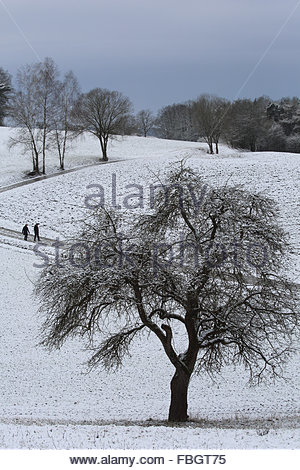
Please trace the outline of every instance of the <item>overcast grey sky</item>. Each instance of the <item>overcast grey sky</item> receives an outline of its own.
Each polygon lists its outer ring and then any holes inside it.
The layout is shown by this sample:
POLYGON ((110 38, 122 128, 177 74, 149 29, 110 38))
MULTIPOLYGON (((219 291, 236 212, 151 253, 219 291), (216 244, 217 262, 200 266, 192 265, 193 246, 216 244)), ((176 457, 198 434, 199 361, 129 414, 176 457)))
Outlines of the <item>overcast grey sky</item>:
POLYGON ((0 0, 0 33, 1 55, 0 66, 14 74, 21 65, 35 62, 47 56, 52 57, 63 73, 72 69, 78 78, 84 92, 97 86, 121 91, 132 99, 136 110, 149 107, 155 111, 162 106, 195 98, 202 93, 211 93, 233 99, 248 78, 246 86, 241 90, 240 97, 251 97, 267 95, 274 99, 284 96, 300 96, 300 1, 293 0, 52 0, 0 0), (274 42, 253 74, 255 67, 276 37, 274 42), (287 24, 283 27, 290 14, 291 16, 287 24), (299 2, 298 8, 291 14, 299 2))

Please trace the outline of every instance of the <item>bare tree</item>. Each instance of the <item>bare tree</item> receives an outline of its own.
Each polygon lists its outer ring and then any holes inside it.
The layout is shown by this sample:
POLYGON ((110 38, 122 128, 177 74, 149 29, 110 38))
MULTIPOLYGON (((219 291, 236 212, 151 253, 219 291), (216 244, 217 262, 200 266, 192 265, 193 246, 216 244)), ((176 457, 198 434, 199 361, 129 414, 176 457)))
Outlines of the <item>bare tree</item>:
POLYGON ((228 103, 225 99, 210 95, 201 95, 193 104, 193 116, 195 124, 198 129, 198 135, 204 138, 209 147, 209 153, 214 154, 213 145, 215 143, 217 154, 219 151, 218 145, 224 124, 226 115, 226 108, 228 107, 228 103))
POLYGON ((0 68, 0 126, 3 126, 4 121, 4 117, 7 115, 9 98, 12 90, 11 83, 11 78, 9 73, 2 68, 0 68))
POLYGON ((59 156, 60 169, 64 170, 65 155, 67 148, 67 143, 78 135, 79 131, 76 127, 74 117, 75 107, 80 95, 80 88, 77 79, 71 70, 66 74, 62 83, 57 83, 56 90, 56 95, 54 109, 57 111, 53 113, 53 132, 59 156))
POLYGON ((299 331, 299 294, 295 286, 281 272, 287 245, 284 233, 277 223, 277 208, 272 200, 236 187, 209 188, 201 179, 201 175, 187 168, 172 170, 154 202, 150 213, 140 216, 135 220, 122 220, 121 215, 101 207, 95 214, 93 222, 85 227, 77 245, 72 245, 61 262, 53 261, 43 270, 37 288, 46 318, 43 328, 43 345, 59 348, 68 337, 84 336, 94 350, 90 366, 101 364, 108 368, 119 367, 134 338, 149 332, 156 336, 175 371, 171 384, 171 400, 168 421, 183 422, 188 419, 187 394, 192 373, 217 373, 226 364, 243 364, 250 371, 250 379, 260 381, 267 373, 280 377, 282 363, 293 349, 293 339, 299 331))
POLYGON ((12 101, 10 112, 14 122, 19 129, 14 138, 11 139, 10 145, 22 145, 26 151, 30 151, 32 155, 33 167, 33 171, 37 173, 40 171, 40 155, 42 158, 42 173, 45 174, 46 170, 46 162, 47 138, 53 127, 53 119, 57 104, 56 101, 56 93, 58 81, 58 72, 57 67, 51 58, 47 58, 42 62, 25 66, 19 69, 17 75, 17 86, 12 101))
POLYGON ((108 161, 107 150, 108 140, 114 135, 121 134, 126 126, 126 120, 130 115, 132 107, 130 100, 119 92, 100 88, 95 88, 82 96, 77 108, 77 121, 82 131, 86 131, 92 134, 98 138, 100 143, 102 154, 103 161, 108 161))
POLYGON ((42 173, 45 174, 46 170, 46 139, 48 134, 52 127, 53 117, 51 109, 55 104, 55 90, 57 86, 58 78, 59 73, 57 67, 54 62, 51 58, 46 58, 43 63, 39 65, 38 72, 38 91, 42 104, 42 108, 43 118, 42 122, 43 136, 43 145, 42 150, 43 162, 43 166, 42 173))
POLYGON ((15 124, 20 129, 16 130, 15 136, 10 139, 10 146, 19 145, 23 146, 25 152, 30 152, 32 156, 33 173, 40 173, 40 156, 42 149, 42 132, 40 128, 40 110, 37 101, 35 90, 35 74, 33 71, 31 66, 27 65, 18 70, 16 80, 16 84, 17 86, 13 96, 10 108, 10 114, 15 124))
POLYGON ((153 126, 155 122, 155 119, 151 110, 147 109, 146 110, 142 110, 138 112, 136 118, 139 131, 141 132, 144 137, 146 137, 153 126))

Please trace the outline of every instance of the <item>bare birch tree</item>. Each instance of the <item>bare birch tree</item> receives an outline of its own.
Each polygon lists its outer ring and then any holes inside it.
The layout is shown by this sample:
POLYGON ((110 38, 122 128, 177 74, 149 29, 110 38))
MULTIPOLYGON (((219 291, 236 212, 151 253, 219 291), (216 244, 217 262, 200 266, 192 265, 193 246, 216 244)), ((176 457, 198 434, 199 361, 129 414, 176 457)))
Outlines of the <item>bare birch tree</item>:
POLYGON ((39 173, 40 169, 40 157, 42 160, 42 173, 46 174, 46 153, 48 142, 48 136, 53 127, 53 114, 56 107, 56 92, 58 81, 58 71, 57 67, 51 58, 45 58, 44 62, 24 66, 18 70, 17 75, 16 84, 17 84, 10 109, 10 114, 15 124, 19 129, 16 133, 15 137, 11 139, 10 145, 22 145, 25 151, 30 151, 32 155, 33 167, 33 172, 39 173))
POLYGON ((78 135, 79 131, 76 126, 74 117, 75 107, 80 95, 80 88, 77 79, 72 71, 71 71, 66 74, 62 83, 58 83, 56 87, 56 98, 54 107, 56 111, 53 114, 53 132, 59 156, 60 169, 64 171, 65 158, 68 142, 75 138, 78 135))
POLYGON ((21 145, 26 153, 30 151, 32 158, 32 172, 38 174, 40 171, 40 155, 42 151, 42 143, 43 139, 42 135, 42 131, 40 127, 40 110, 36 94, 36 77, 31 65, 26 65, 18 70, 16 80, 16 89, 12 99, 10 111, 13 121, 18 128, 15 132, 15 136, 10 139, 10 146, 21 145))

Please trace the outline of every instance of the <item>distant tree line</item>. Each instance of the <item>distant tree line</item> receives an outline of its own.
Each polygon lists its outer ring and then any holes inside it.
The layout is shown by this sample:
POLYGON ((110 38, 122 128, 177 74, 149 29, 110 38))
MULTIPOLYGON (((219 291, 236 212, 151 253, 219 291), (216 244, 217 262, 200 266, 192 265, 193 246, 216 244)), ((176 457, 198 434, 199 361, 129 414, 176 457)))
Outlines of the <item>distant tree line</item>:
POLYGON ((264 96, 257 99, 239 99, 233 102, 220 97, 204 94, 195 100, 184 103, 171 105, 164 107, 159 111, 155 124, 155 131, 157 136, 168 139, 187 140, 192 141, 205 140, 208 145, 209 153, 219 152, 218 146, 221 141, 233 147, 254 151, 283 151, 300 153, 300 99, 296 97, 290 98, 283 98, 275 102, 264 96))
POLYGON ((257 99, 239 99, 232 102, 228 100, 214 95, 202 94, 197 99, 166 106, 160 109, 155 117, 150 109, 141 110, 134 116, 131 100, 120 92, 101 88, 95 88, 86 93, 82 93, 77 79, 71 70, 61 78, 57 66, 51 58, 45 58, 42 62, 23 66, 18 70, 13 88, 10 74, 0 67, 0 126, 4 126, 6 116, 17 129, 10 141, 10 146, 21 145, 24 151, 32 156, 32 169, 34 174, 46 172, 46 157, 48 150, 56 149, 58 156, 60 169, 64 170, 66 153, 72 140, 80 134, 86 132, 90 133, 98 139, 101 152, 101 159, 108 161, 108 141, 115 135, 140 135, 146 137, 150 135, 173 140, 199 141, 204 140, 207 144, 209 153, 219 153, 219 143, 223 142, 233 147, 253 151, 283 151, 300 153, 300 99, 296 97, 274 101, 264 96, 257 99))

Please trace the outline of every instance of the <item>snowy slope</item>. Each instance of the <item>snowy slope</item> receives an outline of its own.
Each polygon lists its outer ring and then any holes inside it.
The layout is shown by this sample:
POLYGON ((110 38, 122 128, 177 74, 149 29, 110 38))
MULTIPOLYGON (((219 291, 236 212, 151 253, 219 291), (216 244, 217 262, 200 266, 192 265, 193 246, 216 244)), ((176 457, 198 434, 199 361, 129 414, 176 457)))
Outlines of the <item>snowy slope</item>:
MULTIPOLYGON (((140 158, 147 156, 147 158, 157 157, 161 157, 172 154, 177 155, 179 150, 182 156, 189 155, 191 149, 197 149, 201 148, 203 152, 206 152, 206 145, 193 142, 172 141, 153 138, 135 137, 124 137, 116 136, 114 139, 109 141, 108 150, 109 159, 114 161, 140 158)), ((9 148, 10 138, 13 137, 15 130, 11 128, 0 127, 0 160, 1 164, 0 187, 15 183, 25 178, 27 173, 32 170, 32 166, 30 154, 24 154, 22 147, 17 147, 9 148)), ((84 165, 98 163, 102 157, 98 139, 87 134, 79 137, 70 144, 65 160, 65 169, 72 168, 84 165)), ((59 170, 59 159, 55 149, 47 152, 46 171, 48 175, 59 170)))
POLYGON ((241 368, 225 368, 215 383, 205 375, 193 378, 189 392, 190 416, 195 419, 205 420, 200 427, 189 425, 185 430, 147 427, 147 420, 166 420, 169 402, 169 382, 173 371, 156 339, 152 337, 137 342, 132 349, 132 358, 127 358, 122 369, 113 373, 108 373, 98 369, 87 375, 84 364, 88 356, 79 340, 69 341, 60 351, 48 351, 38 345, 41 319, 37 313, 37 305, 31 294, 34 281, 39 273, 33 266, 34 256, 28 251, 16 250, 1 246, 0 251, 3 272, 2 279, 0 322, 1 339, 0 346, 1 379, 0 388, 0 447, 11 447, 68 448, 77 447, 148 448, 197 447, 296 447, 300 444, 294 430, 300 410, 299 403, 300 379, 299 356, 293 357, 287 365, 286 375, 289 379, 252 388, 247 385, 247 373, 241 368))
MULTIPOLYGON (((207 376, 195 377, 191 383, 189 401, 191 418, 206 421, 184 428, 167 428, 149 420, 166 420, 169 402, 169 381, 173 371, 154 337, 135 344, 132 358, 127 358, 123 369, 114 373, 97 370, 87 375, 84 364, 88 357, 83 344, 71 340, 59 351, 45 351, 39 345, 39 330, 42 320, 38 315, 36 300, 32 296, 32 287, 40 271, 32 265, 38 261, 31 251, 34 244, 0 235, 1 279, 0 328, 1 333, 0 356, 2 375, 0 386, 0 447, 77 448, 165 448, 184 447, 189 448, 212 447, 253 448, 300 447, 295 429, 300 411, 299 398, 299 356, 292 357, 286 368, 286 380, 251 389, 247 384, 247 375, 243 369, 225 368, 214 384, 207 376)), ((291 154, 261 153, 254 154, 238 152, 223 146, 220 156, 208 156, 204 144, 169 141, 151 138, 127 137, 115 139, 111 144, 110 155, 114 163, 83 169, 0 193, 0 226, 20 231, 26 221, 32 226, 38 220, 41 225, 41 236, 64 238, 75 234, 82 220, 86 220, 90 213, 85 203, 86 196, 98 190, 87 186, 99 184, 104 188, 106 205, 112 201, 112 181, 116 178, 116 196, 122 210, 137 212, 127 206, 137 201, 127 197, 137 190, 133 185, 140 185, 143 192, 144 211, 149 206, 149 186, 157 181, 154 175, 183 158, 188 158, 188 163, 199 170, 210 184, 244 184, 246 188, 263 192, 277 200, 281 211, 281 222, 290 235, 295 254, 299 257, 299 241, 300 207, 299 202, 300 156, 291 154)), ((0 154, 2 170, 0 180, 2 186, 23 180, 25 171, 30 170, 30 159, 20 156, 15 149, 9 153, 5 142, 12 130, 0 128, 0 154)), ((97 141, 87 137, 77 141, 68 160, 69 167, 96 162, 99 157, 97 141)), ((55 155, 49 157, 49 171, 58 171, 55 155)), ((295 263, 291 273, 295 280, 300 272, 300 266, 295 263)))
MULTIPOLYGON (((136 198, 129 199, 128 196, 138 191, 134 185, 140 185, 143 196, 143 203, 145 211, 149 205, 150 184, 157 184, 157 173, 166 171, 168 167, 186 157, 188 164, 199 170, 204 179, 210 184, 215 185, 227 184, 231 185, 242 184, 247 189, 262 193, 272 198, 279 204, 281 223, 290 236, 294 254, 293 278, 296 280, 300 275, 300 242, 299 238, 300 216, 300 155, 280 153, 236 153, 225 147, 221 148, 221 156, 209 156, 194 143, 176 142, 150 138, 127 137, 111 144, 124 150, 124 154, 119 150, 120 161, 125 156, 124 161, 82 169, 77 172, 65 174, 2 193, 0 199, 0 226, 20 231, 25 222, 32 226, 38 220, 41 225, 41 234, 45 236, 65 238, 76 233, 81 221, 90 215, 90 211, 86 206, 86 197, 100 192, 98 184, 103 187, 105 204, 109 206, 112 202, 113 181, 115 181, 115 195, 117 204, 124 210, 136 212, 136 209, 127 209, 138 203, 136 198), (135 155, 136 158, 126 160, 129 155, 135 155)), ((91 203, 96 204, 100 199, 94 199, 91 203)))

